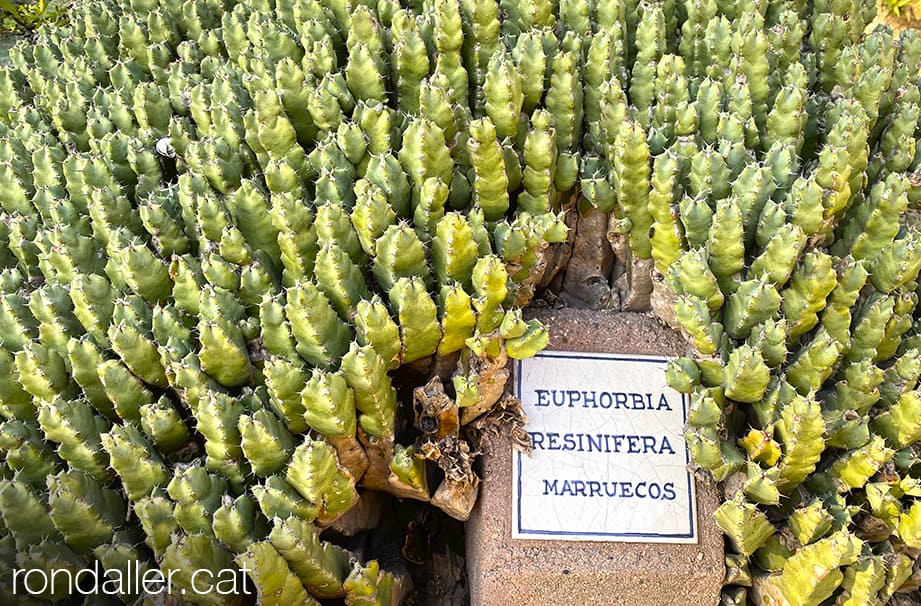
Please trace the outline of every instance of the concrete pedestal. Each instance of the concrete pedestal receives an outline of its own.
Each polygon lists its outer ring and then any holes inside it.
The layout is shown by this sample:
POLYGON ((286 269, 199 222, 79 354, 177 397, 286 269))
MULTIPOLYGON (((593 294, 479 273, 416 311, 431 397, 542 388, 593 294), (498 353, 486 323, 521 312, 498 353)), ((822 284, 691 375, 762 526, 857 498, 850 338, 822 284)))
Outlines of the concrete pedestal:
MULTIPOLYGON (((720 503, 715 485, 696 482, 698 544, 681 544, 524 540, 512 538, 512 452, 510 442, 501 435, 490 439, 483 447, 483 482, 478 503, 466 528, 468 576, 472 606, 554 606, 609 605, 640 606, 717 605, 724 572, 723 537, 711 515, 720 503)), ((531 316, 543 320, 551 330, 550 349, 581 352, 672 356, 686 354, 687 345, 679 335, 661 325, 649 315, 564 309, 532 311, 531 316)))

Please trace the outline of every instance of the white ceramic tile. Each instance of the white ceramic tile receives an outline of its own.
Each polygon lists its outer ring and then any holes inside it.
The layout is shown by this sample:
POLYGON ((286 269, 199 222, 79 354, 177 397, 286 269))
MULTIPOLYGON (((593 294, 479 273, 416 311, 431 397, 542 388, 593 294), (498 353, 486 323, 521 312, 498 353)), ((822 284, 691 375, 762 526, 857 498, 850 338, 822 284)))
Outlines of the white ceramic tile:
POLYGON ((528 418, 527 428, 535 448, 530 455, 513 453, 513 537, 531 539, 682 543, 697 543, 697 535, 693 477, 687 467, 689 460, 683 436, 687 410, 686 397, 668 387, 665 380, 666 358, 547 351, 519 363, 516 373, 516 388, 528 418))

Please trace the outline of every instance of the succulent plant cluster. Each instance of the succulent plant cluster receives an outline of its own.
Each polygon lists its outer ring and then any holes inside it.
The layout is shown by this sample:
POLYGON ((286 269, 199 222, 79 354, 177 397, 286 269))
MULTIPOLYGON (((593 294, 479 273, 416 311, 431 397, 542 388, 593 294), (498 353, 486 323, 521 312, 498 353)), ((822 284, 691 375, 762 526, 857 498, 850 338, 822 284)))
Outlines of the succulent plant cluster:
MULTIPOLYGON (((834 0, 654 0, 382 0, 348 3, 337 0, 133 0, 89 3, 73 12, 69 26, 40 32, 34 46, 18 45, 0 76, 0 449, 0 568, 80 569, 97 560, 107 568, 160 567, 192 591, 188 570, 247 567, 263 603, 305 603, 344 596, 348 604, 396 604, 405 589, 400 580, 318 535, 358 512, 371 490, 428 501, 463 520, 477 495, 462 427, 501 402, 508 359, 531 356, 548 342, 544 326, 523 320, 520 309, 547 285, 597 290, 598 250, 613 251, 623 276, 622 307, 653 309, 688 336, 697 353, 669 366, 669 383, 691 397, 687 441, 696 464, 722 482, 728 496, 716 516, 730 543, 724 604, 878 604, 921 583, 915 568, 921 549, 921 389, 921 334, 915 325, 921 240, 913 209, 921 197, 921 149, 915 145, 921 108, 921 37, 866 30, 875 6, 834 0), (410 394, 395 376, 422 377, 410 394)), ((232 603, 232 597, 189 592, 180 599, 201 604, 232 603)))
MULTIPOLYGON (((548 342, 545 327, 520 315, 541 281, 550 244, 568 237, 559 209, 577 181, 580 109, 571 105, 582 82, 570 72, 583 58, 574 32, 559 42, 550 28, 539 28, 510 48, 496 21, 497 3, 448 0, 403 7, 396 2, 164 0, 82 3, 63 27, 41 30, 33 44, 18 44, 0 75, 0 449, 0 602, 26 603, 24 595, 10 596, 12 569, 128 568, 136 562, 171 573, 177 601, 229 605, 246 597, 199 593, 190 571, 248 568, 261 604, 305 604, 343 596, 347 604, 396 604, 407 587, 374 563, 318 537, 356 511, 368 490, 431 502, 463 520, 476 500, 477 481, 461 428, 502 400, 508 359, 531 356, 548 342), (415 394, 393 380, 394 372, 423 377, 415 394)), ((35 600, 68 599, 60 584, 35 600)), ((127 605, 151 596, 121 595, 127 605)))
POLYGON ((670 364, 669 384, 690 396, 687 442, 695 463, 722 483, 726 499, 715 515, 730 544, 723 604, 815 605, 885 604, 897 591, 912 591, 921 584, 916 561, 921 550, 921 474, 917 444, 921 437, 921 341, 916 323, 921 240, 914 209, 921 193, 921 148, 917 148, 921 38, 913 31, 896 38, 884 27, 865 32, 875 7, 835 1, 729 3, 693 0, 681 4, 643 4, 635 14, 636 58, 628 79, 608 82, 601 95, 602 125, 617 125, 605 149, 628 148, 636 163, 611 158, 608 179, 615 196, 612 242, 626 238, 632 256, 654 259, 653 308, 688 335, 696 354, 670 364))

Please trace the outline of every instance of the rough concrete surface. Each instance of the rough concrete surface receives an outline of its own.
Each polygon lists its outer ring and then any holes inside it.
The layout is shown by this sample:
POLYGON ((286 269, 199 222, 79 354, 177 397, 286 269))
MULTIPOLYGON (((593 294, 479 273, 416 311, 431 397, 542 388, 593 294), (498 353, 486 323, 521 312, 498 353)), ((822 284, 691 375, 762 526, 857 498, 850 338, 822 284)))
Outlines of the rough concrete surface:
MULTIPOLYGON (((719 503, 716 486, 697 481, 698 545, 602 542, 513 540, 511 536, 512 508, 512 457, 510 442, 500 435, 484 444, 480 498, 466 529, 468 575, 471 606, 579 606, 584 605, 663 606, 691 605, 716 606, 724 573, 723 538, 711 515, 719 503)), ((551 330, 550 349, 604 353, 660 355, 682 355, 689 347, 683 338, 645 314, 564 309, 558 310, 530 310, 529 315, 545 322, 551 330)))

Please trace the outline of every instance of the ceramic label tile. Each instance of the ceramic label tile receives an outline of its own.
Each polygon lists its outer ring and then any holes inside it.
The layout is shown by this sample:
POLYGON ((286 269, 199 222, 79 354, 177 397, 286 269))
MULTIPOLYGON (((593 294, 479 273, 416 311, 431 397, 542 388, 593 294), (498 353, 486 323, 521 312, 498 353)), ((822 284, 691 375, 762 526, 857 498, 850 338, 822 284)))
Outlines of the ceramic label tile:
POLYGON ((667 358, 546 351, 533 358, 520 361, 516 371, 516 387, 528 419, 527 427, 534 448, 532 454, 513 453, 513 537, 525 539, 697 543, 694 481, 688 469, 689 455, 682 435, 687 413, 687 398, 666 385, 665 374, 667 358))

